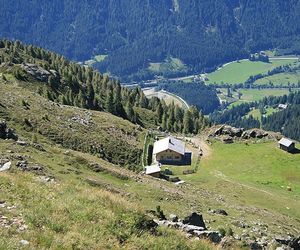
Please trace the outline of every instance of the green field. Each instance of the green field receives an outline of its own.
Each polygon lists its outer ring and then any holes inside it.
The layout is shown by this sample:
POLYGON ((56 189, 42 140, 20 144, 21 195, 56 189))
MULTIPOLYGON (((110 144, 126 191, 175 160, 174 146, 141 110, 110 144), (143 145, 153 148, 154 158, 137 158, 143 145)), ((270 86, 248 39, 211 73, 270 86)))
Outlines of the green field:
POLYGON ((97 55, 95 56, 91 59, 84 62, 86 65, 91 66, 97 62, 101 62, 106 59, 106 57, 109 55, 97 55))
POLYGON ((274 86, 288 86, 289 82, 291 84, 298 84, 300 81, 300 71, 296 71, 296 72, 287 73, 283 73, 277 74, 271 76, 265 77, 254 82, 256 83, 253 84, 259 85, 264 84, 268 84, 271 82, 272 82, 274 86))
POLYGON ((161 73, 161 74, 169 72, 183 71, 187 70, 187 68, 186 66, 180 59, 171 57, 162 62, 154 63, 150 63, 149 67, 148 68, 151 72, 158 73, 158 74, 161 73))
MULTIPOLYGON (((252 117, 259 120, 260 121, 261 121, 261 117, 262 115, 259 109, 254 109, 250 111, 247 115, 248 118, 251 114, 252 116, 252 117)), ((269 107, 265 109, 265 114, 263 115, 268 116, 272 114, 273 114, 273 113, 278 111, 278 109, 275 109, 271 107, 269 107)))
MULTIPOLYGON (((200 166, 196 174, 190 175, 183 175, 181 167, 172 167, 173 173, 186 181, 195 188, 207 188, 217 193, 221 196, 226 197, 226 201, 220 203, 228 209, 238 207, 242 208, 247 206, 249 209, 249 213, 243 213, 239 216, 253 218, 258 216, 262 220, 276 223, 278 219, 275 215, 288 215, 292 221, 296 222, 296 218, 300 218, 300 154, 290 154, 280 150, 277 146, 277 142, 237 143, 226 145, 219 142, 214 142, 212 146, 212 153, 201 161, 200 166), (288 191, 289 186, 293 191, 288 191), (253 205, 253 210, 249 208, 253 205), (274 213, 271 217, 269 213, 274 213), (235 204, 233 207, 229 204, 235 204), (268 214, 264 212, 268 210, 268 214)), ((286 226, 291 230, 292 226, 286 226)))
POLYGON ((261 73, 265 73, 274 68, 279 66, 288 64, 293 63, 297 61, 296 57, 294 60, 286 59, 270 59, 270 63, 258 62, 252 62, 248 60, 242 60, 238 62, 233 62, 214 72, 207 74, 208 79, 207 83, 213 84, 214 83, 219 83, 217 84, 224 83, 234 84, 243 83, 252 75, 260 74, 261 73))
POLYGON ((289 90, 285 88, 273 88, 269 89, 239 89, 235 92, 232 92, 232 98, 228 98, 226 95, 227 91, 227 89, 219 89, 222 93, 218 95, 221 99, 231 103, 229 107, 231 107, 242 103, 249 102, 257 101, 261 100, 265 97, 272 96, 280 96, 289 94, 289 90), (242 95, 240 99, 238 99, 238 92, 242 93, 242 95))

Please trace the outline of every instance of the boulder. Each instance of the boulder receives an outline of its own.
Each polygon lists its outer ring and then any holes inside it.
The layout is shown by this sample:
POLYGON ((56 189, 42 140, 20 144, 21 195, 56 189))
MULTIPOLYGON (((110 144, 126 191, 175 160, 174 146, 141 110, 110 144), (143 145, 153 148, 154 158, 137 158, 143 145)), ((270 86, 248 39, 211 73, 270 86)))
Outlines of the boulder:
POLYGON ((223 136, 222 142, 226 144, 230 144, 233 143, 233 138, 230 136, 225 136, 224 138, 223 136))
POLYGON ((172 222, 178 222, 178 216, 174 214, 170 214, 170 216, 169 217, 172 222))
POLYGON ((21 66, 21 68, 29 74, 31 75, 35 78, 41 81, 46 82, 47 82, 49 77, 52 75, 55 77, 55 75, 41 67, 35 64, 25 63, 24 62, 21 66))
POLYGON ((20 244, 23 245, 29 245, 29 242, 26 240, 20 240, 20 244))
POLYGON ((202 227, 202 228, 206 229, 206 228, 205 224, 203 220, 203 216, 198 214, 199 213, 193 212, 192 214, 184 218, 183 223, 184 224, 186 224, 196 226, 202 227))
POLYGON ((206 228, 198 226, 190 225, 183 224, 181 228, 182 230, 188 233, 194 233, 194 231, 202 231, 206 230, 206 228))
POLYGON ((250 249, 253 250, 262 250, 263 248, 264 247, 259 244, 260 243, 255 242, 251 242, 249 245, 250 249))
POLYGON ((206 231, 194 231, 194 234, 200 238, 200 239, 203 238, 208 239, 212 242, 217 244, 221 242, 222 238, 221 234, 219 232, 215 231, 210 231, 204 230, 206 231))
POLYGON ((212 135, 212 136, 216 136, 227 135, 231 137, 241 137, 242 134, 244 130, 243 128, 236 128, 228 125, 224 125, 219 128, 215 130, 215 131, 212 135))
POLYGON ((11 161, 7 162, 2 166, 0 166, 0 172, 6 171, 10 169, 11 167, 11 162, 9 162, 11 161))
POLYGON ((7 124, 5 120, 0 120, 0 139, 10 139, 17 140, 18 138, 16 134, 15 134, 13 130, 7 127, 7 124))
POLYGON ((25 141, 20 140, 19 139, 16 143, 21 146, 25 146, 24 147, 28 145, 25 141))
POLYGON ((224 210, 222 209, 217 209, 215 210, 210 210, 211 213, 218 214, 226 216, 229 214, 224 210))

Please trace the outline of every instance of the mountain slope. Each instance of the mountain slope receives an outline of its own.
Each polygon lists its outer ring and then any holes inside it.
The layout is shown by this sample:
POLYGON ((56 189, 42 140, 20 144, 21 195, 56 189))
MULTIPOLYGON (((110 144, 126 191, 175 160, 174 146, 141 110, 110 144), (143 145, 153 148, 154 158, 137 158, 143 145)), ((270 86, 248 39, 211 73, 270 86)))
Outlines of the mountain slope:
POLYGON ((148 128, 154 128, 160 125, 165 129, 174 132, 198 133, 208 122, 201 113, 193 107, 189 110, 178 107, 175 110, 175 105, 167 105, 164 101, 154 97, 148 100, 140 88, 129 89, 121 86, 119 82, 103 75, 90 67, 85 67, 67 60, 63 57, 59 55, 31 45, 25 45, 17 41, 13 42, 6 40, 0 40, 0 74, 2 71, 4 81, 8 81, 10 77, 24 83, 30 83, 29 86, 43 96, 50 100, 66 105, 101 111, 105 111, 128 120, 132 122, 148 128), (180 126, 174 126, 174 116, 176 112, 179 113, 177 121, 180 126), (168 121, 168 126, 163 126, 162 117, 168 121), (188 116, 186 125, 184 121, 185 116, 188 116))
POLYGON ((2 8, 0 15, 0 28, 1 36, 20 40, 47 48, 63 54, 71 59, 80 60, 86 60, 96 55, 102 55, 97 67, 128 80, 133 79, 153 77, 153 72, 146 70, 151 62, 161 62, 170 57, 178 58, 188 65, 189 72, 198 72, 204 69, 213 67, 221 63, 245 56, 248 52, 278 47, 294 53, 299 52, 300 10, 300 2, 293 0, 284 1, 276 0, 264 1, 246 0, 190 1, 178 0, 156 1, 139 1, 135 0, 125 1, 115 0, 111 1, 105 0, 79 1, 73 2, 69 0, 45 2, 35 1, 27 2, 16 0, 14 2, 0 1, 2 8))
POLYGON ((1 83, 0 104, 0 114, 16 127, 44 136, 53 142, 58 143, 65 147, 94 154, 110 162, 124 166, 135 168, 140 168, 143 140, 145 133, 141 128, 125 120, 104 112, 91 111, 57 104, 46 100, 37 94, 27 90, 22 85, 12 84, 5 84, 1 83))

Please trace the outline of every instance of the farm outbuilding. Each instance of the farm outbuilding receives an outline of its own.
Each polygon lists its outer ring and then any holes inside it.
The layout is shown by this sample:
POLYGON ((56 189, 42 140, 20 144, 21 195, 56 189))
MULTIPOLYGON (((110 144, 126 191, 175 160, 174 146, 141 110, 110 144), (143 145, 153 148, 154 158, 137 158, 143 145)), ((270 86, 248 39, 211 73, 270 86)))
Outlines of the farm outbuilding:
POLYGON ((289 152, 293 152, 295 149, 295 142, 294 142, 291 140, 286 138, 282 138, 279 142, 279 148, 285 151, 289 152))
POLYGON ((146 175, 150 175, 154 177, 159 178, 161 173, 161 169, 160 164, 155 164, 157 165, 146 166, 145 169, 145 173, 146 175))
POLYGON ((180 140, 176 139, 175 138, 170 136, 161 140, 157 141, 154 143, 153 154, 153 158, 154 162, 158 162, 162 164, 175 165, 187 165, 191 164, 191 159, 192 153, 187 151, 186 152, 185 143, 180 140))

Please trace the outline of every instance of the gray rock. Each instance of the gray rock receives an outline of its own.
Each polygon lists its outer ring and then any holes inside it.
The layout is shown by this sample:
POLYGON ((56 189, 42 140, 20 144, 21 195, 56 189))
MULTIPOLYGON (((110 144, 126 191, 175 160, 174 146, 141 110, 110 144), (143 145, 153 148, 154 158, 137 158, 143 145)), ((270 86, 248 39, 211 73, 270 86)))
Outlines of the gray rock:
POLYGON ((24 141, 18 140, 16 143, 21 146, 27 146, 28 144, 24 141))
POLYGON ((203 231, 207 228, 191 225, 183 225, 182 228, 182 230, 189 233, 193 233, 195 231, 203 231))
POLYGON ((225 136, 224 138, 223 136, 222 142, 226 144, 230 144, 233 143, 233 138, 230 136, 225 136))
POLYGON ((190 215, 184 218, 183 223, 184 224, 192 225, 201 227, 205 229, 206 229, 205 223, 204 223, 202 215, 200 215, 194 212, 190 215))
POLYGON ((37 79, 44 82, 47 82, 49 77, 52 75, 55 77, 55 75, 41 67, 35 64, 34 64, 25 63, 21 65, 21 68, 28 73, 37 79))
POLYGON ((174 214, 170 214, 170 216, 169 217, 172 222, 178 222, 178 216, 174 214))
POLYGON ((222 215, 227 216, 228 214, 225 210, 221 209, 218 209, 214 210, 210 210, 208 211, 215 214, 219 214, 222 215))
POLYGON ((260 243, 255 242, 251 242, 249 245, 250 249, 253 250, 262 250, 263 248, 264 247, 259 244, 260 243))
POLYGON ((20 244, 23 245, 29 245, 29 241, 25 240, 20 240, 20 244))
POLYGON ((212 242, 217 244, 221 242, 222 238, 221 234, 219 232, 215 231, 206 231, 208 230, 202 231, 196 231, 198 230, 194 231, 194 234, 200 238, 203 238, 208 239, 212 242))
POLYGON ((7 124, 5 120, 0 120, 0 139, 10 139, 17 140, 18 138, 18 137, 14 132, 13 130, 7 127, 7 124))
POLYGON ((6 171, 10 169, 11 167, 11 162, 9 162, 11 161, 7 162, 1 167, 0 168, 0 172, 6 171))

